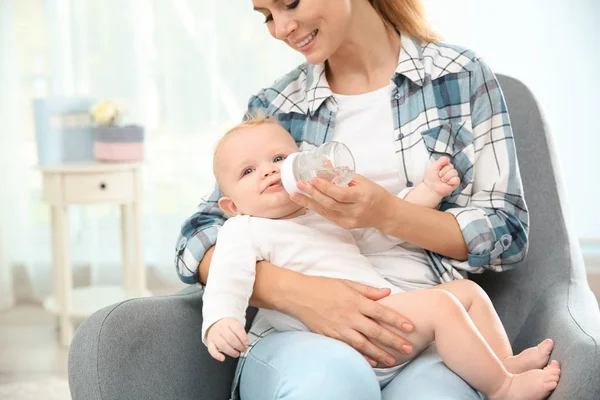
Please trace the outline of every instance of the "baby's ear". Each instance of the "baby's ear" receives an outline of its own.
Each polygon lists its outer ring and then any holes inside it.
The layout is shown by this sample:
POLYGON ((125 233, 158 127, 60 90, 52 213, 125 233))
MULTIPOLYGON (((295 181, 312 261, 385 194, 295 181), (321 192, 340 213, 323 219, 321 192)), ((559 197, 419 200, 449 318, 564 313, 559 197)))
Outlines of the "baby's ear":
POLYGON ((219 199, 218 204, 221 210, 227 214, 234 216, 238 214, 238 210, 231 198, 224 196, 219 199))

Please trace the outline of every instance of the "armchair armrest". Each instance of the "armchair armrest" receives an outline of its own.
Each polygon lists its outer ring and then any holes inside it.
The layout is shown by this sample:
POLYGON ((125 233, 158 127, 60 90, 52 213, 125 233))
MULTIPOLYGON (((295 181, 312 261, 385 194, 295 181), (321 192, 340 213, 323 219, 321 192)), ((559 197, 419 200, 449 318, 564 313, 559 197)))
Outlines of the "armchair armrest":
POLYGON ((237 362, 228 357, 224 364, 212 359, 201 339, 202 311, 202 288, 190 287, 175 295, 160 297, 134 299, 113 305, 100 310, 84 321, 75 334, 69 353, 69 382, 73 399, 97 400, 106 399, 145 399, 210 400, 229 399, 232 380, 237 362))
POLYGON ((579 280, 573 280, 564 284, 558 283, 547 288, 536 302, 514 342, 515 352, 540 341, 547 337, 554 339, 555 347, 551 357, 558 360, 561 364, 561 379, 557 388, 549 398, 554 399, 600 399, 600 385, 598 379, 600 372, 600 322, 598 304, 585 279, 579 280))

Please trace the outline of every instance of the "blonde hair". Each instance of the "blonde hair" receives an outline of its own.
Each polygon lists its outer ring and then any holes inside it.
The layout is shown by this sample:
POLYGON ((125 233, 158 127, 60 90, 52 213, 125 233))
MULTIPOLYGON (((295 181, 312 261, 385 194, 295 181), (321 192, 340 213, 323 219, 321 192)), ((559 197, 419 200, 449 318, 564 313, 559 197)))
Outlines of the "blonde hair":
POLYGON ((243 122, 235 126, 226 133, 225 135, 235 130, 247 127, 273 123, 280 124, 275 117, 266 115, 263 110, 254 110, 256 111, 247 112, 243 119, 243 122))
POLYGON ((217 172, 217 153, 223 142, 233 133, 237 131, 245 128, 267 124, 275 124, 279 125, 279 123, 274 117, 268 116, 262 111, 253 111, 255 112, 250 112, 245 115, 243 122, 236 125, 230 129, 220 138, 215 147, 213 155, 213 174, 219 184, 219 178, 217 172))
POLYGON ((426 18, 423 5, 421 0, 369 0, 372 5, 388 26, 415 39, 425 42, 434 42, 440 40, 440 38, 431 27, 426 18))

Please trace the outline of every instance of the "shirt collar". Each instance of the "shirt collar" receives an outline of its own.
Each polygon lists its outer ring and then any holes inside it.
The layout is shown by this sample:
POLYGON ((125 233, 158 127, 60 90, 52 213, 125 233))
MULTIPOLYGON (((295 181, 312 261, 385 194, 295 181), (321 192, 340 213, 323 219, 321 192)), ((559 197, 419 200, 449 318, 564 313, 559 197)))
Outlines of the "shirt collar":
POLYGON ((324 63, 316 65, 310 65, 309 63, 308 69, 306 87, 306 92, 308 104, 308 110, 310 114, 314 114, 325 100, 333 96, 332 92, 327 81, 326 75, 325 64, 324 63))
POLYGON ((395 75, 400 75, 404 76, 419 86, 423 86, 425 78, 424 67, 422 61, 423 48, 420 42, 406 35, 402 34, 401 37, 401 41, 402 45, 397 66, 395 71, 395 75))
MULTIPOLYGON (((399 75, 404 76, 417 85, 422 86, 424 82, 424 69, 422 61, 422 47, 419 42, 406 35, 402 34, 401 39, 402 46, 399 56, 398 64, 396 68, 394 78, 399 75)), ((315 65, 308 64, 306 90, 308 105, 308 110, 310 114, 314 114, 319 108, 324 101, 333 96, 333 94, 328 84, 325 72, 325 63, 315 65)), ((396 83, 396 78, 392 80, 396 83)))

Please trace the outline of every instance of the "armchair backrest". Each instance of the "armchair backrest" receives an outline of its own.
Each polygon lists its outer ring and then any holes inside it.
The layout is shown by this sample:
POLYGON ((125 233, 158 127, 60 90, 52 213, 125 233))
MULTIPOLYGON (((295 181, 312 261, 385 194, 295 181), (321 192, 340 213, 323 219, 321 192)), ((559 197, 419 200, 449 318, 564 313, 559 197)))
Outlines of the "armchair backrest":
POLYGON ((566 194, 554 141, 539 105, 532 93, 523 83, 514 78, 498 75, 497 77, 505 97, 512 124, 519 164, 524 186, 525 198, 529 208, 530 218, 529 252, 525 260, 515 266, 513 270, 501 273, 486 273, 480 276, 470 276, 483 287, 490 296, 502 319, 511 340, 516 337, 527 318, 538 296, 551 286, 557 286, 551 290, 568 290, 569 280, 586 280, 585 269, 577 238, 571 226, 566 203, 566 194))

